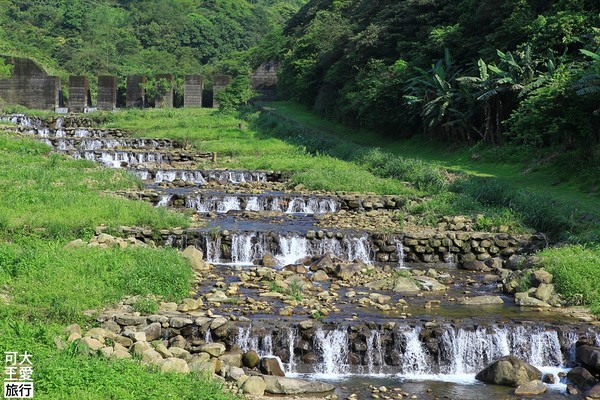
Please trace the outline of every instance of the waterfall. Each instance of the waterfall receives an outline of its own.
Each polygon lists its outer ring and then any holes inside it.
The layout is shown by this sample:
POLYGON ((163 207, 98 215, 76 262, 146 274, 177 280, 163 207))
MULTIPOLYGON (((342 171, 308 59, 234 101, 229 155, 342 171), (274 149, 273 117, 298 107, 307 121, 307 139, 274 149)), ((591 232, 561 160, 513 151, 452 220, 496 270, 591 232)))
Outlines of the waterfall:
POLYGON ((595 338, 595 342, 596 346, 600 347, 600 333, 598 334, 596 334, 595 338))
POLYGON ((260 205, 258 199, 258 197, 254 196, 249 198, 248 198, 245 209, 247 211, 260 211, 263 209, 260 205))
POLYGON ((341 242, 334 238, 325 238, 320 241, 319 250, 319 255, 331 254, 337 257, 342 255, 343 252, 341 242))
POLYGON ((456 258, 454 254, 450 252, 448 252, 444 254, 444 261, 450 269, 451 268, 455 268, 456 266, 456 258))
POLYGON ((206 260, 211 263, 218 263, 221 258, 221 236, 217 234, 215 238, 210 235, 205 236, 206 244, 206 260))
POLYGON ((162 207, 167 207, 169 204, 173 196, 174 195, 168 194, 164 195, 161 195, 159 202, 157 203, 157 207, 164 206, 162 207))
POLYGON ((333 199, 319 199, 312 197, 307 199, 300 197, 296 197, 289 200, 288 206, 285 212, 288 213, 320 214, 328 213, 334 213, 337 209, 337 205, 333 199))
POLYGON ((239 197, 233 196, 225 196, 220 202, 217 198, 212 200, 217 202, 217 213, 226 213, 233 210, 241 210, 240 201, 239 197))
POLYGON ((287 330, 287 337, 289 356, 289 361, 285 370, 285 374, 295 373, 296 364, 295 359, 295 351, 294 351, 297 333, 297 329, 290 326, 287 330))
POLYGON ((55 132, 55 138, 65 138, 66 136, 66 132, 62 129, 57 129, 55 132))
POLYGON ((400 269, 404 269, 405 267, 404 262, 405 258, 405 254, 403 244, 401 240, 397 240, 399 241, 396 241, 396 249, 398 256, 398 268, 400 269))
POLYGON ((358 260, 368 264, 371 263, 370 250, 370 246, 367 235, 364 235, 358 238, 344 238, 344 243, 347 247, 347 260, 350 261, 358 260))
POLYGON ((261 357, 268 356, 272 356, 273 354, 273 348, 272 337, 271 332, 263 337, 261 341, 262 345, 262 346, 261 350, 259 354, 261 357))
POLYGON ((78 138, 89 137, 90 135, 90 131, 86 129, 76 129, 74 132, 74 137, 80 137, 78 138))
POLYGON ((170 170, 156 170, 155 181, 156 183, 167 182, 172 182, 176 180, 191 181, 199 185, 203 185, 207 183, 201 171, 170 170))
POLYGON ((272 200, 271 205, 271 211, 282 211, 282 206, 281 208, 280 202, 278 197, 274 197, 272 200))
POLYGON ((367 370, 368 374, 381 374, 383 369, 384 361, 384 354, 381 341, 381 333, 377 330, 371 330, 368 335, 366 340, 367 348, 366 358, 367 366, 367 370))
POLYGON ((396 346, 401 356, 401 366, 400 364, 401 373, 406 374, 422 374, 429 373, 431 368, 428 354, 419 338, 421 327, 410 328, 409 326, 403 326, 398 329, 396 333, 401 340, 397 340, 396 346), (399 347, 403 345, 404 351, 399 347))
POLYGON ((210 328, 208 328, 205 334, 204 339, 205 343, 211 343, 213 342, 210 328))
POLYGON ((279 254, 275 256, 277 259, 283 266, 296 263, 299 260, 312 255, 310 244, 306 238, 295 234, 290 237, 281 236, 279 239, 279 254))
POLYGON ((237 233, 232 236, 231 254, 232 262, 235 264, 251 264, 254 257, 254 248, 252 242, 253 238, 255 238, 255 234, 245 233, 237 233))
POLYGON ((248 325, 247 327, 238 327, 238 333, 236 339, 236 345, 241 349, 245 351, 253 350, 258 352, 258 338, 252 335, 252 325, 248 325))
POLYGON ((149 180, 150 178, 150 172, 147 170, 134 170, 133 172, 136 176, 142 180, 149 180))
POLYGON ((349 372, 348 358, 349 348, 348 334, 346 329, 338 329, 327 332, 319 328, 315 333, 313 341, 314 347, 319 353, 322 362, 315 366, 315 371, 319 374, 330 375, 336 375, 345 374, 349 372))

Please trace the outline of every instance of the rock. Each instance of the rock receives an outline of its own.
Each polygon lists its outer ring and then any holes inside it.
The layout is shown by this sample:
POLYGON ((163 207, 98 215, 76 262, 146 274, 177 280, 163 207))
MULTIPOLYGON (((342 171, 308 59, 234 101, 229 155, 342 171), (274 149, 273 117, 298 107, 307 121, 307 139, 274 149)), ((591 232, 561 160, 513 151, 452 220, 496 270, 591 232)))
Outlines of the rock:
POLYGON ((526 259, 526 257, 519 255, 513 255, 511 256, 510 256, 506 263, 506 268, 512 270, 517 270, 522 269, 525 263, 526 259))
POLYGON ((144 330, 144 332, 146 336, 146 340, 151 342, 152 341, 156 340, 162 337, 162 327, 160 323, 156 322, 154 322, 147 326, 144 330))
POLYGON ((318 270, 322 270, 328 274, 332 274, 335 272, 335 268, 333 260, 331 254, 327 253, 314 262, 310 266, 310 270, 314 272, 318 270))
POLYGON ((133 342, 137 342, 141 341, 144 342, 148 341, 144 332, 139 332, 135 331, 137 332, 129 332, 128 336, 133 342))
POLYGON ((277 260, 273 255, 269 253, 265 253, 262 258, 262 264, 264 267, 273 268, 279 265, 278 261, 277 260))
POLYGON ((542 382, 549 384, 554 384, 558 381, 557 380, 555 375, 551 373, 546 373, 548 374, 544 374, 542 378, 542 382))
POLYGON ((115 335, 117 336, 112 337, 113 342, 117 343, 121 345, 126 348, 131 348, 129 347, 133 346, 134 341, 131 339, 127 337, 119 335, 115 335))
POLYGON ((102 328, 106 329, 107 330, 116 334, 119 334, 121 331, 121 326, 112 320, 107 320, 102 323, 102 328))
POLYGON ((271 394, 288 395, 306 394, 315 393, 324 393, 332 391, 336 388, 333 385, 326 383, 315 381, 309 381, 301 379, 290 378, 274 376, 265 376, 264 380, 266 384, 266 392, 271 394))
POLYGON ((187 362, 191 361, 193 357, 190 352, 182 348, 176 347, 172 347, 168 350, 170 350, 173 356, 174 357, 182 359, 186 361, 187 362))
POLYGON ((585 393, 586 397, 587 400, 587 398, 596 399, 600 399, 600 384, 597 384, 594 386, 585 393))
POLYGON ((413 278, 416 283, 422 290, 433 291, 444 291, 448 288, 446 286, 440 283, 435 279, 430 277, 424 276, 415 276, 413 278))
POLYGON ((151 348, 147 350, 142 354, 142 363, 150 365, 159 365, 163 362, 163 358, 162 355, 152 348, 151 348))
POLYGON ((120 315, 115 316, 115 320, 119 325, 124 326, 134 326, 141 325, 146 323, 146 317, 144 316, 139 316, 124 314, 120 315))
POLYGON ((104 346, 99 340, 89 337, 83 337, 79 343, 79 346, 84 346, 83 352, 85 353, 94 352, 104 347, 104 346))
POLYGON ((528 292, 520 292, 515 294, 515 303, 520 306, 529 307, 552 307, 547 303, 535 298, 529 296, 528 292))
POLYGON ((213 293, 211 293, 206 296, 206 301, 211 303, 228 301, 227 300, 229 299, 227 295, 222 291, 216 291, 213 293))
POLYGON ((86 243, 81 239, 76 239, 71 241, 64 246, 65 249, 77 247, 81 247, 86 245, 86 243))
POLYGON ((242 362, 244 367, 251 368, 256 368, 260 360, 260 358, 256 352, 256 351, 252 350, 245 352, 242 358, 242 362))
POLYGON ((119 348, 115 348, 111 356, 112 358, 121 359, 129 359, 133 357, 131 355, 127 350, 119 348))
POLYGON ((413 278, 399 277, 394 279, 393 284, 393 291, 399 293, 410 293, 419 292, 420 290, 419 285, 418 287, 413 278))
POLYGON ((499 296, 477 296, 470 298, 464 298, 459 301, 459 304, 476 306, 487 305, 504 304, 503 299, 499 296))
POLYGON ((163 358, 169 358, 173 357, 173 354, 167 348, 164 344, 161 343, 157 345, 155 349, 163 358))
POLYGON ((547 388, 545 384, 540 380, 535 380, 530 382, 525 383, 519 386, 515 390, 515 395, 532 396, 542 394, 546 392, 547 388))
POLYGON ((191 360, 187 363, 191 366, 195 364, 201 364, 207 362, 211 359, 210 355, 207 353, 202 352, 196 354, 192 356, 191 360))
POLYGON ((225 353, 226 348, 224 344, 222 343, 208 343, 200 347, 200 351, 207 353, 213 357, 219 357, 225 353))
POLYGON ((315 325, 315 324, 313 320, 304 320, 299 323, 299 326, 301 330, 305 330, 312 329, 315 325))
POLYGON ((207 269, 204 261, 203 260, 203 255, 202 251, 191 245, 182 251, 182 256, 186 258, 190 263, 193 269, 202 271, 207 269))
POLYGON ((337 266, 336 271, 336 277, 342 280, 347 281, 351 279, 362 270, 362 265, 353 263, 351 264, 341 264, 337 266))
POLYGON ((226 365, 236 367, 241 367, 242 365, 242 355, 241 351, 236 351, 238 352, 230 352, 222 355, 218 358, 226 365))
POLYGON ((311 279, 312 279, 313 282, 320 282, 327 281, 329 280, 329 276, 322 270, 318 270, 313 274, 311 279))
POLYGON ((243 393, 256 396, 263 396, 265 392, 267 386, 265 382, 262 377, 256 376, 250 376, 244 383, 241 388, 243 391, 243 393))
POLYGON ((182 373, 186 374, 190 372, 188 365, 184 360, 177 358, 166 358, 160 368, 163 373, 169 372, 182 373))
POLYGON ((600 372, 600 347, 584 345, 577 348, 576 353, 576 359, 587 366, 591 368, 592 372, 600 372))
POLYGON ((181 335, 177 335, 169 340, 169 343, 171 348, 175 347, 182 348, 186 348, 188 344, 186 339, 181 335))
POLYGON ((551 298, 554 293, 554 285, 545 283, 541 283, 537 288, 533 294, 533 298, 534 297, 542 301, 546 302, 551 298))
POLYGON ((179 329, 187 325, 191 325, 193 324, 193 320, 188 318, 178 317, 172 317, 169 321, 169 325, 173 328, 179 329))
POLYGON ((285 376, 285 374, 281 366, 279 359, 274 357, 263 357, 260 361, 260 372, 266 375, 285 376))
POLYGON ((79 324, 72 324, 65 328, 65 332, 70 333, 68 334, 76 333, 80 335, 82 334, 81 328, 79 324))
POLYGON ((110 358, 114 352, 114 349, 111 347, 104 347, 100 349, 101 354, 106 358, 110 358))
POLYGON ((141 357, 145 351, 146 351, 153 348, 152 347, 149 343, 145 342, 136 342, 132 347, 131 351, 134 356, 141 357))
POLYGON ((74 341, 82 338, 81 334, 80 334, 76 332, 72 332, 68 337, 67 342, 70 343, 74 342, 74 341))
POLYGON ((575 367, 570 370, 567 374, 567 379, 575 385, 578 389, 585 390, 594 386, 597 382, 593 375, 586 369, 582 367, 575 367))
POLYGON ((513 356, 505 356, 487 366, 476 375, 476 379, 485 383, 516 387, 528 382, 541 379, 542 375, 538 369, 523 361, 513 356))
POLYGON ((468 261, 463 263, 462 265, 463 269, 471 271, 478 271, 487 272, 491 271, 491 268, 487 266, 484 262, 475 260, 473 261, 468 261))
POLYGON ((228 374, 227 372, 227 376, 233 380, 237 381, 239 378, 245 375, 244 369, 237 367, 234 366, 230 368, 228 374))
POLYGON ((532 284, 535 288, 541 284, 548 284, 552 283, 553 279, 553 275, 550 273, 544 270, 537 270, 532 273, 530 278, 532 284))

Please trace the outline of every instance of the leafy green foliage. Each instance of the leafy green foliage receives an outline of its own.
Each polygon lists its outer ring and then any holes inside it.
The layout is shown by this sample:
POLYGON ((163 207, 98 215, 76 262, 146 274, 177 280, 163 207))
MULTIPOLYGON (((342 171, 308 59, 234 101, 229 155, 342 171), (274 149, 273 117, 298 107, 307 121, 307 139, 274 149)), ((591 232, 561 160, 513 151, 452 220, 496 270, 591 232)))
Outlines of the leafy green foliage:
POLYGON ((598 272, 598 265, 600 265, 600 249, 597 245, 591 246, 573 245, 547 249, 540 254, 546 269, 555 276, 553 281, 562 295, 568 300, 577 302, 581 301, 586 305, 591 305, 593 310, 596 315, 600 315, 600 275, 598 272))

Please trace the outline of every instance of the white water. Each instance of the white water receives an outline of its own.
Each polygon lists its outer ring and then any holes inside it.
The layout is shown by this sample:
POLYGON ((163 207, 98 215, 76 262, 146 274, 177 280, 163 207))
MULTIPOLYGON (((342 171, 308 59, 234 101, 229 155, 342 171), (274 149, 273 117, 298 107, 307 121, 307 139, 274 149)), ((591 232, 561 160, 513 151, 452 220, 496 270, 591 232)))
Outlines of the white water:
POLYGON ((377 330, 371 330, 366 340, 367 346, 366 363, 367 361, 367 373, 371 375, 379 374, 383 374, 384 356, 381 340, 381 333, 377 330))
POLYGON ((287 331, 287 337, 289 356, 289 362, 285 366, 285 370, 284 370, 286 374, 292 373, 295 371, 296 365, 294 349, 297 335, 297 329, 293 327, 289 327, 287 331))
POLYGON ((218 263, 221 258, 221 236, 216 234, 216 237, 212 237, 208 234, 205 238, 206 244, 206 260, 211 263, 218 263))
POLYGON ((404 345, 404 352, 398 349, 402 354, 401 358, 400 373, 405 374, 426 374, 431 372, 431 369, 428 352, 420 341, 419 336, 421 329, 420 327, 412 328, 405 326, 401 326, 396 333, 403 339, 397 341, 396 345, 399 346, 404 345))
POLYGON ((232 237, 231 255, 232 259, 232 263, 239 265, 243 264, 246 265, 251 265, 254 257, 255 257, 254 246, 252 242, 256 235, 247 233, 241 233, 239 234, 234 234, 232 237))
POLYGON ((308 198, 299 197, 295 197, 290 200, 287 208, 286 213, 322 214, 329 213, 334 213, 337 211, 338 207, 337 203, 332 199, 319 199, 312 197, 308 198))
MULTIPOLYGON (((201 195, 193 197, 186 198, 186 206, 194 209, 198 212, 204 213, 209 212, 226 213, 230 211, 282 211, 281 202, 279 197, 263 197, 253 196, 245 198, 245 196, 225 195, 218 195, 208 196, 201 195)), ((289 201, 288 206, 285 212, 289 214, 298 213, 311 214, 332 212, 336 212, 337 206, 332 199, 325 199, 319 200, 315 198, 295 198, 289 201)))
POLYGON ((308 239, 297 235, 293 235, 290 237, 285 237, 283 236, 279 238, 279 253, 275 256, 281 265, 287 265, 296 263, 299 260, 312 255, 312 253, 308 239))
POLYGON ((599 346, 600 348, 600 334, 596 334, 595 340, 596 346, 599 346))
POLYGON ((396 249, 398 256, 398 268, 400 269, 404 269, 405 267, 405 263, 404 265, 405 259, 405 253, 402 241, 398 240, 396 243, 396 249))
POLYGON ((370 254, 371 254, 370 245, 367 235, 364 235, 358 238, 349 238, 345 237, 343 240, 346 246, 347 251, 347 255, 346 260, 351 261, 360 261, 364 263, 370 263, 371 259, 370 254))
POLYGON ((157 203, 157 207, 164 206, 162 207, 167 207, 169 204, 173 196, 173 195, 168 194, 166 195, 162 195, 160 198, 159 202, 157 203))
POLYGON ((318 352, 321 358, 321 362, 315 366, 315 372, 322 376, 333 376, 346 374, 350 371, 350 367, 348 363, 349 343, 348 338, 348 334, 346 330, 339 330, 325 331, 319 328, 315 333, 313 341, 313 345, 318 352))
MULTIPOLYGON (((206 180, 201 171, 170 170, 157 170, 154 179, 156 183, 167 182, 172 182, 176 180, 186 181, 186 182, 190 181, 200 185, 207 184, 206 180)), ((143 172, 147 172, 146 178, 141 178, 146 180, 150 178, 150 174, 147 170, 143 172)), ((136 171, 138 173, 138 177, 140 171, 136 171)))

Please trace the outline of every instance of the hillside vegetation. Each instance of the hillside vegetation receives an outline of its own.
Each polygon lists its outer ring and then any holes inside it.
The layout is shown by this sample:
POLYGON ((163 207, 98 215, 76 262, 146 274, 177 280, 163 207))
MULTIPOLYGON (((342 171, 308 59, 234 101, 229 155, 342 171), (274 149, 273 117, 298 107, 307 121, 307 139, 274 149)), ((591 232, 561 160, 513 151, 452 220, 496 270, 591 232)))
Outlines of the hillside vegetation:
POLYGON ((419 134, 456 143, 483 141, 494 145, 507 144, 520 147, 518 154, 524 158, 538 157, 552 162, 563 152, 570 152, 571 170, 587 170, 599 176, 598 143, 600 139, 600 4, 592 0, 539 1, 535 0, 463 0, 451 2, 439 0, 385 0, 376 2, 364 0, 311 0, 288 23, 280 40, 281 46, 277 54, 284 64, 279 88, 282 96, 308 105, 321 114, 353 126, 367 127, 397 138, 419 134))

